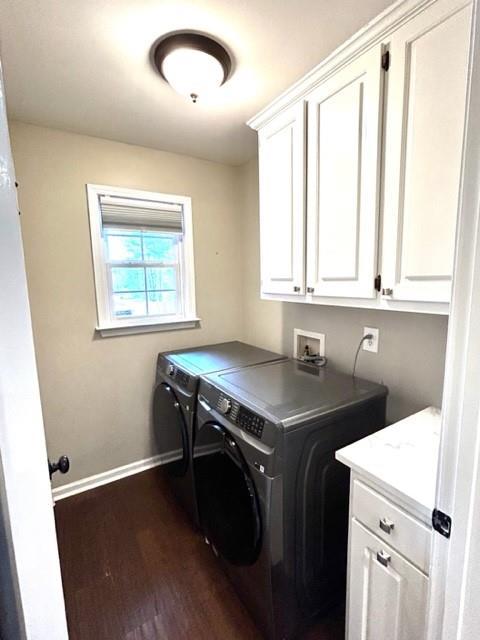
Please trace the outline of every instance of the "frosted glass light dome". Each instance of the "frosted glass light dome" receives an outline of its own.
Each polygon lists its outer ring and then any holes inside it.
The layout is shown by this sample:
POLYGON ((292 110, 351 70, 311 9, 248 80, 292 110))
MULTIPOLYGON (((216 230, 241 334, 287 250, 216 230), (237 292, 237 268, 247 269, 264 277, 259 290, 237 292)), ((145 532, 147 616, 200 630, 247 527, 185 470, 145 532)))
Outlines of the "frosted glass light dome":
POLYGON ((189 97, 195 102, 201 96, 211 92, 221 86, 228 78, 231 68, 231 58, 224 47, 208 36, 196 33, 185 32, 172 34, 162 39, 153 49, 153 57, 155 66, 165 80, 179 93, 189 97))
POLYGON ((195 101, 194 97, 201 96, 221 86, 224 79, 224 72, 220 63, 216 58, 209 54, 199 50, 184 48, 179 48, 168 54, 164 60, 162 66, 163 75, 171 86, 180 94, 191 97, 195 101))

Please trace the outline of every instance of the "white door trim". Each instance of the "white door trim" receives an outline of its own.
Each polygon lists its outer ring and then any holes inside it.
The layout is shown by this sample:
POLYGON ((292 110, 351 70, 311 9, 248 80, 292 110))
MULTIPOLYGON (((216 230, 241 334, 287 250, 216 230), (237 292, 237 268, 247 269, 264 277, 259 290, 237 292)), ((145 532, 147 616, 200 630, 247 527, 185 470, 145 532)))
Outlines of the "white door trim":
POLYGON ((0 558, 2 587, 0 598, 3 607, 5 594, 13 591, 16 595, 16 611, 14 616, 2 616, 0 620, 0 635, 6 638, 30 640, 67 640, 68 636, 48 469, 46 447, 36 366, 14 174, 8 131, 2 75, 0 67, 0 355, 0 456, 2 472, 0 476, 0 505, 3 518, 2 527, 6 532, 9 559, 0 558))
POLYGON ((464 169, 457 235, 455 271, 447 350, 442 419, 442 432, 436 506, 451 516, 453 522, 450 540, 435 532, 433 539, 430 600, 427 640, 473 640, 478 638, 480 582, 478 568, 480 561, 480 540, 478 534, 480 522, 480 261, 480 19, 478 11, 478 0, 474 0, 470 81, 464 154, 464 169))

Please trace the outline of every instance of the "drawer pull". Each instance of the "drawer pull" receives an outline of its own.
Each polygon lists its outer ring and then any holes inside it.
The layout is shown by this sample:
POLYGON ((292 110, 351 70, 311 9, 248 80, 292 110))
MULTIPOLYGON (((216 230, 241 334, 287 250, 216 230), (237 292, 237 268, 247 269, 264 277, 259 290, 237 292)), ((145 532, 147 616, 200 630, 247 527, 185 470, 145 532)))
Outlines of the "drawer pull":
POLYGON ((384 550, 380 550, 377 554, 377 561, 384 566, 387 567, 391 560, 391 556, 386 552, 384 550))
POLYGON ((390 535, 395 526, 393 522, 387 518, 382 518, 379 522, 379 526, 381 530, 390 535))

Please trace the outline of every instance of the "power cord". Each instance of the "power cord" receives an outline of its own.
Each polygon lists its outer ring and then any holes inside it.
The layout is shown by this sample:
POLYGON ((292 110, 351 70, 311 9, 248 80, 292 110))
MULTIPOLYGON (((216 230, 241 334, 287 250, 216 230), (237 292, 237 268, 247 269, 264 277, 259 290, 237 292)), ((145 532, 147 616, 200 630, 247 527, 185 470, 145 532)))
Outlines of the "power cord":
POLYGON ((367 334, 363 336, 358 345, 354 361, 353 371, 352 373, 352 377, 355 377, 356 368, 358 356, 361 348, 364 341, 368 340, 372 340, 374 336, 371 334, 367 334))

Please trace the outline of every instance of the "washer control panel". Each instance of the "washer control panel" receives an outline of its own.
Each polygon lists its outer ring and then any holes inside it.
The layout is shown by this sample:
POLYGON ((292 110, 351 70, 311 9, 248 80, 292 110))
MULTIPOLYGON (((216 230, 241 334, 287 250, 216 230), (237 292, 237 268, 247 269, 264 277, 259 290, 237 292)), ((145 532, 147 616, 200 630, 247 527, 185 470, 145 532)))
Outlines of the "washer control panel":
POLYGON ((244 430, 260 439, 262 438, 265 419, 259 416, 245 407, 241 405, 236 401, 227 396, 222 393, 219 394, 216 404, 217 410, 224 415, 228 415, 230 420, 244 430))
POLYGON ((229 413, 230 412, 232 408, 232 404, 231 400, 227 397, 223 396, 220 396, 218 401, 217 403, 217 407, 220 412, 221 413, 225 415, 229 413))
POLYGON ((237 420, 237 424, 246 431, 252 434, 261 439, 265 422, 264 418, 259 416, 242 406, 241 405, 238 415, 237 420))

